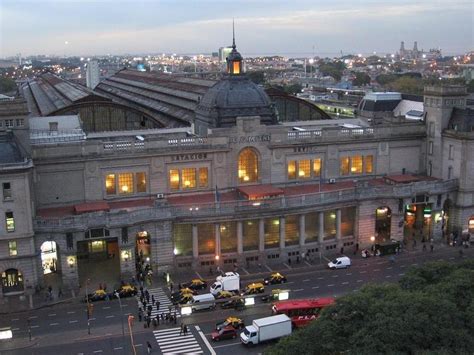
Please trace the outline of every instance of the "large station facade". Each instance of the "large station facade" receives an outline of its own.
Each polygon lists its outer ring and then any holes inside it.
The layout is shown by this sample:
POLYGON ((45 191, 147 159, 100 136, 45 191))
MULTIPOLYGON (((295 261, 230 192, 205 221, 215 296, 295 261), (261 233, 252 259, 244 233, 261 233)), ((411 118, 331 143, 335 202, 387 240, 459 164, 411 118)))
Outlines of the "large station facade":
MULTIPOLYGON (((465 105, 465 87, 426 87, 425 92, 425 119, 420 122, 387 122, 373 126, 361 119, 351 121, 319 119, 281 121, 275 104, 263 89, 249 81, 243 72, 242 59, 235 47, 229 56, 227 73, 217 82, 179 79, 157 86, 148 78, 138 84, 122 77, 114 81, 135 89, 121 89, 142 98, 131 110, 119 106, 138 122, 134 129, 116 130, 85 130, 79 116, 62 108, 69 116, 52 115, 32 118, 17 112, 25 127, 5 126, 13 113, 4 112, 2 126, 13 133, 27 130, 29 135, 17 134, 18 139, 28 140, 21 159, 12 163, 5 161, 0 175, 3 191, 2 215, 6 218, 0 237, 0 269, 3 295, 14 294, 43 283, 45 275, 55 272, 68 286, 75 287, 86 279, 91 269, 103 266, 119 279, 134 276, 136 257, 142 254, 157 271, 209 268, 214 266, 263 264, 321 256, 341 251, 351 253, 358 247, 416 236, 444 241, 453 233, 474 233, 474 155, 473 114, 465 105), (159 124, 139 124, 146 117, 150 122, 159 115, 149 105, 147 115, 140 114, 145 96, 153 98, 155 107, 161 107, 160 117, 172 111, 182 116, 169 127, 160 127, 174 118, 170 115, 159 124), (181 106, 170 110, 172 93, 181 106), (207 89, 186 91, 187 86, 207 89)), ((88 117, 98 121, 102 116, 91 113, 88 117)), ((113 116, 107 111, 106 121, 112 124, 113 116)), ((98 85, 105 92, 107 82, 98 85)))

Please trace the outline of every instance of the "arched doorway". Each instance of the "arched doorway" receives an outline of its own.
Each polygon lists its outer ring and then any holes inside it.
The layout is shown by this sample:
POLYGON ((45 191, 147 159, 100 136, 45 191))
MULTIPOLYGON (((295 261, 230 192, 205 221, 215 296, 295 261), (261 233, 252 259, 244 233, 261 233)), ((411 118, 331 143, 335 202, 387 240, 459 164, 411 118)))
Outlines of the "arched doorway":
POLYGON ((55 241, 46 241, 42 243, 40 248, 41 252, 41 260, 43 272, 44 276, 51 273, 57 273, 59 264, 58 261, 57 245, 55 241))
POLYGON ((442 235, 444 239, 448 238, 450 234, 452 231, 449 220, 450 218, 450 214, 452 207, 452 202, 450 199, 446 199, 443 205, 442 214, 442 235))
POLYGON ((23 292, 24 290, 23 274, 19 270, 11 268, 4 271, 1 276, 2 280, 2 290, 3 294, 8 294, 10 293, 23 292))
POLYGON ((375 219, 375 242, 378 244, 390 241, 391 233, 391 219, 392 215, 390 207, 384 206, 376 209, 375 214, 376 212, 375 219))
POLYGON ((255 150, 252 148, 247 147, 242 150, 239 155, 238 162, 238 175, 239 183, 251 183, 258 182, 259 177, 258 164, 258 156, 255 150))
POLYGON ((141 261, 145 261, 145 259, 150 257, 151 253, 151 245, 150 236, 148 232, 146 231, 141 231, 137 233, 136 238, 136 246, 135 251, 137 258, 137 260, 142 259, 141 261))

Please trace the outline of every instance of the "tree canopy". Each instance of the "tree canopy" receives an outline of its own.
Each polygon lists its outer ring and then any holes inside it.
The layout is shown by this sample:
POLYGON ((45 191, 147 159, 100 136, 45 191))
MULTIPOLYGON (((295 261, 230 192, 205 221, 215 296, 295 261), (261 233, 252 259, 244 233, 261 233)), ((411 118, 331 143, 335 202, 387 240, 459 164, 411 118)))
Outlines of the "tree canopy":
POLYGON ((16 84, 14 80, 6 77, 0 77, 0 93, 8 93, 14 91, 16 88, 16 84))
POLYGON ((355 293, 338 298, 336 304, 323 310, 320 317, 305 328, 295 331, 291 336, 284 338, 264 353, 273 355, 294 354, 451 354, 469 354, 474 347, 474 260, 469 260, 459 264, 440 262, 429 263, 417 268, 410 269, 398 284, 367 285, 355 293))
POLYGON ((330 76, 334 78, 336 81, 340 81, 342 77, 343 72, 345 68, 345 64, 341 61, 337 61, 339 62, 332 62, 328 63, 320 62, 319 68, 318 68, 321 73, 326 76, 330 76))
POLYGON ((370 76, 366 73, 362 72, 357 72, 355 73, 355 77, 352 81, 352 84, 355 86, 361 86, 370 84, 371 80, 370 76))

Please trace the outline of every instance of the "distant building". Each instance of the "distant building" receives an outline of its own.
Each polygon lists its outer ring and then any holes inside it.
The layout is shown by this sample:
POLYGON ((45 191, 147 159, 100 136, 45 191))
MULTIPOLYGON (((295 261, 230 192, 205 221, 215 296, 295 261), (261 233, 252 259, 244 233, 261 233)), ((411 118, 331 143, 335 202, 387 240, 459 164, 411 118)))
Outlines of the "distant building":
POLYGON ((220 47, 219 50, 219 60, 221 63, 225 63, 226 61, 226 59, 232 50, 232 47, 220 47))
POLYGON ((92 60, 88 62, 86 72, 86 84, 88 88, 93 89, 98 85, 100 80, 99 77, 99 64, 97 60, 92 60))
POLYGON ((441 57, 441 50, 439 49, 430 49, 427 53, 423 50, 419 51, 416 40, 414 43, 414 46, 412 50, 405 49, 405 46, 403 41, 402 40, 400 47, 399 53, 398 55, 401 60, 413 60, 424 59, 429 60, 436 59, 440 57, 441 57))

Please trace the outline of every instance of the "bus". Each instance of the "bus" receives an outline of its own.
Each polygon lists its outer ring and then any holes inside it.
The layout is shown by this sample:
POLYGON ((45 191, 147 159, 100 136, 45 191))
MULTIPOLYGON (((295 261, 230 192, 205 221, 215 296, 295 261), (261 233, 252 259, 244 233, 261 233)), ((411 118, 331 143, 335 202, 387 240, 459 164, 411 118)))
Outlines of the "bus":
POLYGON ((297 328, 305 326, 318 317, 322 309, 335 303, 335 299, 330 297, 326 298, 293 300, 287 300, 274 303, 272 307, 272 314, 286 314, 292 321, 293 327, 297 328))

